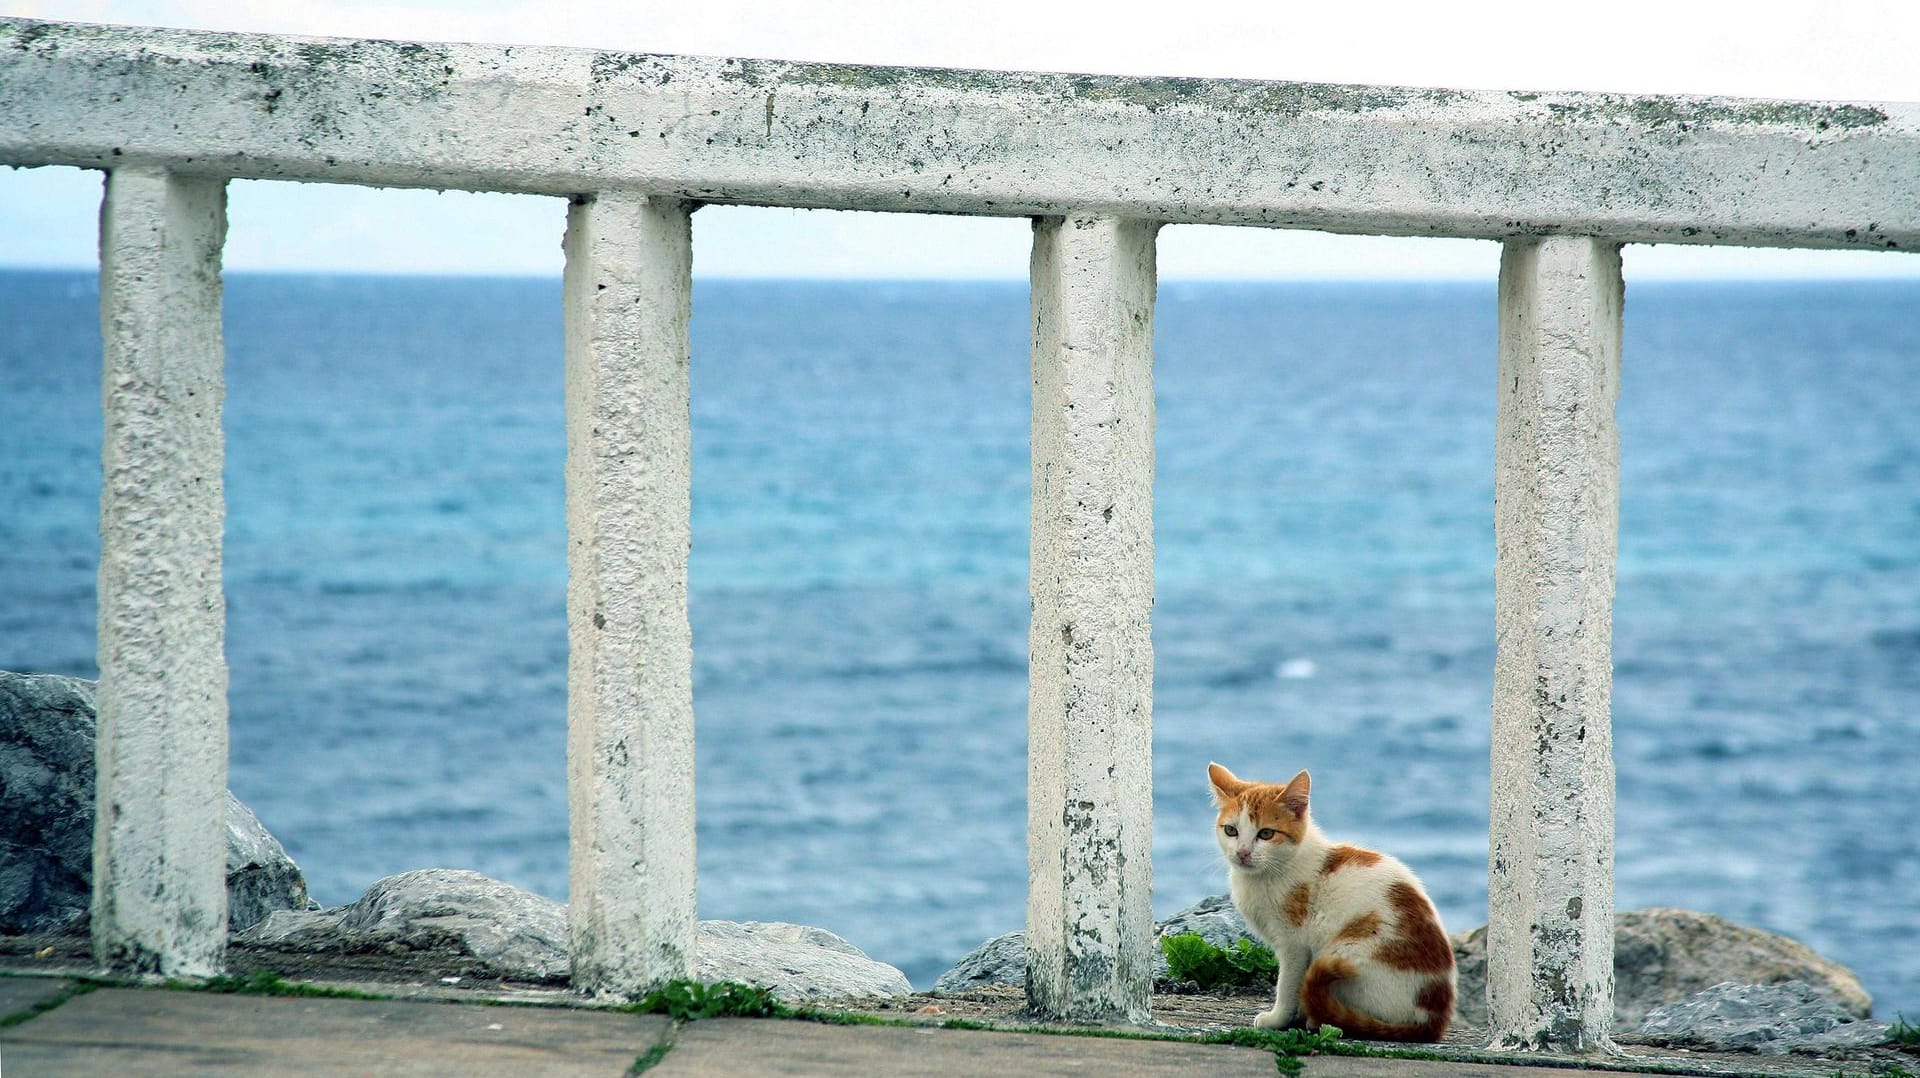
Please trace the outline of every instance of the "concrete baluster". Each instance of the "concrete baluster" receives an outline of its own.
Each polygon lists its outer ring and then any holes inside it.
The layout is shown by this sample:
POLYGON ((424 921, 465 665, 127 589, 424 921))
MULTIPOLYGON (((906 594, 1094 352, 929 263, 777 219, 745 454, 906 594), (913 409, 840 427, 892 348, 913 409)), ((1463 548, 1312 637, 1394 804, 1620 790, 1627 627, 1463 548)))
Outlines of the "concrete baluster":
POLYGON ((1029 806, 1028 997, 1036 1013, 1057 1018, 1142 1021, 1147 1018, 1155 951, 1151 903, 1151 746, 1154 418, 1152 363, 1156 223, 1077 216, 1036 220, 1031 267, 1033 328, 1029 806))
POLYGON ((1582 1051, 1612 1051, 1614 776, 1610 736, 1611 609, 1614 590, 1619 486, 1618 439, 1613 412, 1619 384, 1623 291, 1619 244, 1583 237, 1508 240, 1500 266, 1496 505, 1497 648, 1493 708, 1488 990, 1493 1044, 1506 1047, 1582 1051))
POLYGON ((96 961, 109 970, 182 976, 211 975, 223 969, 227 931, 226 850, 227 703, 222 562, 224 516, 222 406, 224 396, 221 258, 226 229, 224 180, 181 177, 158 169, 128 167, 108 174, 100 232, 104 428, 99 579, 97 791, 91 929, 96 961))
POLYGON ((565 317, 569 574, 568 770, 571 824, 569 921, 574 985, 591 995, 631 996, 694 970, 695 910, 694 736, 687 587, 690 523, 689 326, 691 302, 690 208, 678 200, 609 191, 572 203, 565 242, 565 317))

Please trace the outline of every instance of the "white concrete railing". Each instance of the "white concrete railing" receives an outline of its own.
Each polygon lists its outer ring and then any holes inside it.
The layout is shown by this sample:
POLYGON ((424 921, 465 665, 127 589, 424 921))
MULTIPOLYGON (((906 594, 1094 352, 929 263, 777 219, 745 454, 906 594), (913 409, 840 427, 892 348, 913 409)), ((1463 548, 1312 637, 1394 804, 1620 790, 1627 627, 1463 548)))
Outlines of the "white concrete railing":
POLYGON ((100 771, 93 927, 98 960, 112 968, 195 975, 221 968, 226 922, 219 815, 226 768, 220 302, 225 180, 245 177, 570 195, 565 272, 572 942, 575 984, 590 992, 626 994, 692 970, 694 942, 693 730, 688 619, 690 212, 702 201, 1034 217, 1029 997, 1040 1012, 1075 1018, 1144 1018, 1152 963, 1150 828, 1154 241, 1162 223, 1203 222, 1501 240, 1495 669, 1489 995, 1497 1044, 1603 1050, 1611 1018, 1613 783, 1609 720, 1623 241, 1920 250, 1920 107, 1499 93, 850 67, 531 48, 323 40, 98 27, 0 18, 0 164, 106 169, 101 245, 106 406, 100 602, 100 771))

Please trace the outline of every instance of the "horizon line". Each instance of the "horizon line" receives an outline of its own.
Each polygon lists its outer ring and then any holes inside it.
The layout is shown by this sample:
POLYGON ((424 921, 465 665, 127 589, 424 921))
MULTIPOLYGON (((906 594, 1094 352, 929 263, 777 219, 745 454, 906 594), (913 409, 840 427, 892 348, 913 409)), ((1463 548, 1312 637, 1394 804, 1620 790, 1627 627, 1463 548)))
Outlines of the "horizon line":
MULTIPOLYGON (((429 269, 378 270, 287 267, 222 268, 221 277, 275 277, 404 278, 459 280, 519 280, 557 282, 563 278, 560 270, 548 271, 429 269)), ((1158 277, 1159 284, 1497 284, 1497 274, 1376 275, 1328 274, 1317 276, 1212 276, 1166 275, 1158 277)), ((826 272, 818 274, 695 274, 693 282, 900 284, 1029 284, 1024 275, 918 275, 872 276, 826 272)), ((1913 274, 1666 274, 1656 271, 1629 276, 1627 284, 1857 284, 1920 283, 1920 267, 1913 274)), ((39 273, 98 274, 99 265, 63 264, 0 264, 0 273, 39 273)))

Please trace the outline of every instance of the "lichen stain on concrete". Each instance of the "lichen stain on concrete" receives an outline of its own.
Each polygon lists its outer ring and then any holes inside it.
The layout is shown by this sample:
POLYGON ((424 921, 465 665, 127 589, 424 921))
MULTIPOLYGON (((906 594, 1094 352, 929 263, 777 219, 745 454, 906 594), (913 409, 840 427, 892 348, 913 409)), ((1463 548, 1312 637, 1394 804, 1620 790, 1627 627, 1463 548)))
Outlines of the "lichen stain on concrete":
POLYGON ((664 58, 653 54, 635 53, 595 52, 589 64, 589 78, 595 85, 618 81, 631 81, 663 86, 672 82, 673 74, 664 58))
MULTIPOLYGON (((1885 123, 1890 119, 1882 109, 1856 104, 1829 105, 1807 102, 1778 102, 1597 94, 1577 100, 1549 101, 1546 109, 1557 117, 1586 122, 1606 122, 1624 118, 1656 129, 1675 128, 1683 131, 1714 125, 1763 125, 1806 128, 1818 130, 1866 128, 1885 123)), ((1532 100, 1538 97, 1513 96, 1520 100, 1532 100)))
POLYGON ((1077 990, 1076 995, 1082 999, 1087 999, 1110 988, 1114 978, 1115 963, 1110 955, 1103 953, 1091 953, 1083 951, 1077 956, 1077 960, 1069 963, 1071 982, 1077 990))
POLYGON ((874 65, 800 63, 753 59, 725 60, 719 72, 721 78, 755 88, 783 85, 827 86, 863 90, 937 89, 966 92, 1029 93, 1044 97, 1084 101, 1107 101, 1136 106, 1151 112, 1182 105, 1224 108, 1247 113, 1290 117, 1313 111, 1354 112, 1398 108, 1417 103, 1443 105, 1472 99, 1472 94, 1456 90, 1167 77, 1126 77, 1080 74, 1008 72, 874 65))
POLYGON ((36 51, 51 55, 57 53, 64 41, 70 38, 78 39, 81 35, 77 33, 78 27, 64 27, 48 23, 34 23, 21 28, 12 35, 11 48, 23 52, 36 51))

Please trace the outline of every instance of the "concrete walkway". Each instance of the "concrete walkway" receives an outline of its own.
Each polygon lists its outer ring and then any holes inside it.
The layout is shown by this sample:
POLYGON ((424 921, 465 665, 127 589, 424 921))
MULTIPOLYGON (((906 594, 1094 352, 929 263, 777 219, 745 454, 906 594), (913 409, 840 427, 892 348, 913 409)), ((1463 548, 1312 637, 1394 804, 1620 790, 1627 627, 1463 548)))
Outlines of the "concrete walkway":
MULTIPOLYGON (((980 1075, 1273 1076, 1277 1071, 1271 1054, 1251 1049, 1169 1042, 909 1027, 841 1026, 774 1020, 707 1020, 674 1028, 665 1018, 569 1008, 500 1006, 423 1001, 287 998, 108 987, 65 999, 73 983, 49 978, 0 977, 0 1015, 19 1015, 51 1002, 59 1005, 0 1030, 0 1074, 10 1078, 115 1075, 406 1075, 621 1076, 663 1043, 669 1046, 649 1076, 835 1075, 980 1075)), ((1317 1058, 1307 1061, 1307 1078, 1577 1078, 1599 1072, 1373 1059, 1317 1058)))

